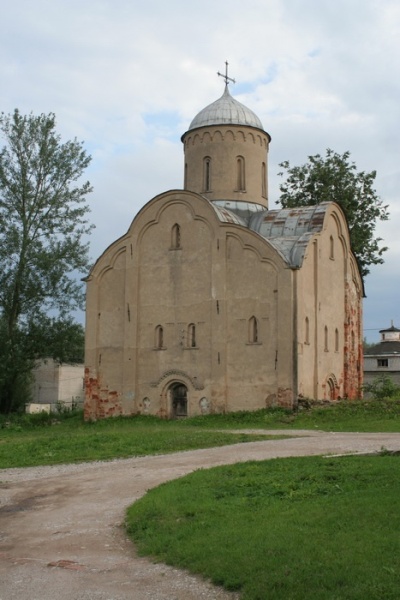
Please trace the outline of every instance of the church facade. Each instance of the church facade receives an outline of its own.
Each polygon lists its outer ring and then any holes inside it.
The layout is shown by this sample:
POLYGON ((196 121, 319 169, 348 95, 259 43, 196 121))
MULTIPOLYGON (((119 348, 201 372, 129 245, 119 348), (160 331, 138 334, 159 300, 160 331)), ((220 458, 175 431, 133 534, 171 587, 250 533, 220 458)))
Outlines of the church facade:
POLYGON ((314 399, 356 398, 362 386, 362 281, 351 248, 346 220, 339 206, 331 202, 294 209, 268 210, 268 153, 270 137, 255 114, 231 96, 227 82, 223 96, 196 115, 182 139, 184 147, 184 189, 165 192, 148 202, 135 217, 127 233, 109 246, 96 262, 87 279, 85 383, 85 418, 94 419, 123 414, 151 414, 169 418, 279 406, 293 408, 301 396, 314 399))

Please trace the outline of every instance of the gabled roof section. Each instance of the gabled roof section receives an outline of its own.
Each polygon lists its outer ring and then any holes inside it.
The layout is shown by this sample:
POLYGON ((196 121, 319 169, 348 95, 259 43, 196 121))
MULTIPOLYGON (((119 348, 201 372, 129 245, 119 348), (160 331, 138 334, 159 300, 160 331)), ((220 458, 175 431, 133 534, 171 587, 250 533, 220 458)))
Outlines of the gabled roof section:
POLYGON ((230 223, 243 226, 259 234, 272 245, 290 267, 295 268, 301 268, 308 245, 313 236, 322 230, 327 209, 331 203, 322 203, 318 205, 288 209, 283 209, 272 211, 265 210, 254 212, 247 220, 238 214, 236 207, 229 209, 225 206, 218 205, 214 202, 210 202, 221 222, 230 223))
POLYGON ((364 351, 364 356, 369 357, 379 356, 384 355, 400 354, 400 341, 385 341, 377 344, 369 348, 364 351))
POLYGON ((215 211, 218 217, 221 222, 230 223, 243 226, 244 227, 248 227, 245 221, 231 210, 228 209, 223 206, 219 206, 212 202, 208 201, 215 211))
POLYGON ((283 255, 288 263, 291 267, 298 268, 302 265, 307 247, 311 238, 322 230, 327 209, 330 203, 326 202, 317 205, 268 211, 257 213, 252 217, 249 227, 266 239, 283 255))

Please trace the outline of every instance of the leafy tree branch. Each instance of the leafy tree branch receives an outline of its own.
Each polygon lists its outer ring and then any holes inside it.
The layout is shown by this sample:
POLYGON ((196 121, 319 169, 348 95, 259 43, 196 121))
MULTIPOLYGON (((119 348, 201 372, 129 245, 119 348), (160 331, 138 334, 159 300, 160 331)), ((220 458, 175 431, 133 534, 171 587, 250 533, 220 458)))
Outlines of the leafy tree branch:
POLYGON ((32 360, 51 351, 50 345, 41 345, 39 331, 35 324, 39 322, 50 333, 56 322, 73 329, 70 312, 83 306, 83 290, 76 274, 88 272, 88 244, 83 241, 92 228, 87 217, 89 210, 85 197, 93 190, 89 182, 82 182, 82 177, 91 160, 78 140, 63 142, 56 132, 55 114, 23 115, 16 109, 12 115, 0 114, 0 136, 4 144, 0 151, 0 307, 2 354, 2 365, 0 369, 0 412, 8 412, 16 407, 16 390, 20 374, 29 372, 32 360), (55 321, 48 318, 49 311, 56 315, 55 321))
POLYGON ((325 158, 320 155, 309 156, 306 164, 299 166, 292 167, 288 161, 284 161, 280 165, 282 171, 278 174, 286 179, 280 185, 281 195, 278 202, 284 208, 312 205, 333 201, 340 205, 346 216, 348 224, 353 252, 358 261, 363 279, 369 272, 369 266, 373 264, 380 264, 384 262, 382 256, 388 248, 381 245, 382 239, 375 236, 376 225, 379 220, 383 221, 389 219, 388 206, 384 204, 377 194, 373 186, 376 176, 376 171, 368 172, 363 171, 359 172, 354 162, 350 162, 350 155, 348 151, 341 155, 327 148, 325 158))

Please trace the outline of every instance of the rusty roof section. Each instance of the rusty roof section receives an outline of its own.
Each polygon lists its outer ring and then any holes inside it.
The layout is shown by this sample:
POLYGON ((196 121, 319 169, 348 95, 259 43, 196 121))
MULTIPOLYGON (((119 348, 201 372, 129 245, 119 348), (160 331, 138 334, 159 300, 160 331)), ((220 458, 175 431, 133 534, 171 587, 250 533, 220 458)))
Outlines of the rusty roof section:
POLYGON ((213 207, 218 217, 221 222, 230 223, 247 227, 247 225, 245 221, 235 213, 232 209, 230 210, 222 206, 219 206, 210 201, 211 206, 213 207))
POLYGON ((307 233, 317 233, 321 231, 323 224, 327 207, 330 204, 326 202, 317 205, 282 209, 266 211, 261 215, 257 214, 253 219, 250 227, 268 239, 277 237, 284 238, 298 238, 307 233))
POLYGON ((236 207, 234 201, 232 207, 226 208, 227 200, 224 207, 213 202, 210 202, 221 222, 230 223, 246 227, 260 235, 268 241, 292 268, 300 268, 303 262, 306 251, 311 238, 322 230, 327 208, 331 204, 327 202, 311 206, 274 210, 259 210, 252 213, 248 220, 239 215, 240 211, 236 207))
POLYGON ((317 205, 274 210, 255 214, 250 221, 250 229, 257 232, 270 242, 284 257, 290 266, 294 268, 301 267, 310 239, 322 230, 327 208, 331 204, 326 202, 317 205))

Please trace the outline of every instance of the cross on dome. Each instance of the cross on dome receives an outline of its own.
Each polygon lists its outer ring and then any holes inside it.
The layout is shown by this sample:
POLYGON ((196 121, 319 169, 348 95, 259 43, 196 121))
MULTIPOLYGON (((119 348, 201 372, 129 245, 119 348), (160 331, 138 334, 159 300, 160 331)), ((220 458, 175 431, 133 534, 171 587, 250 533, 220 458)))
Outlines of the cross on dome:
POLYGON ((225 80, 225 85, 228 86, 229 82, 236 83, 235 79, 228 77, 228 61, 225 61, 225 74, 221 74, 218 70, 217 75, 223 77, 225 80))

